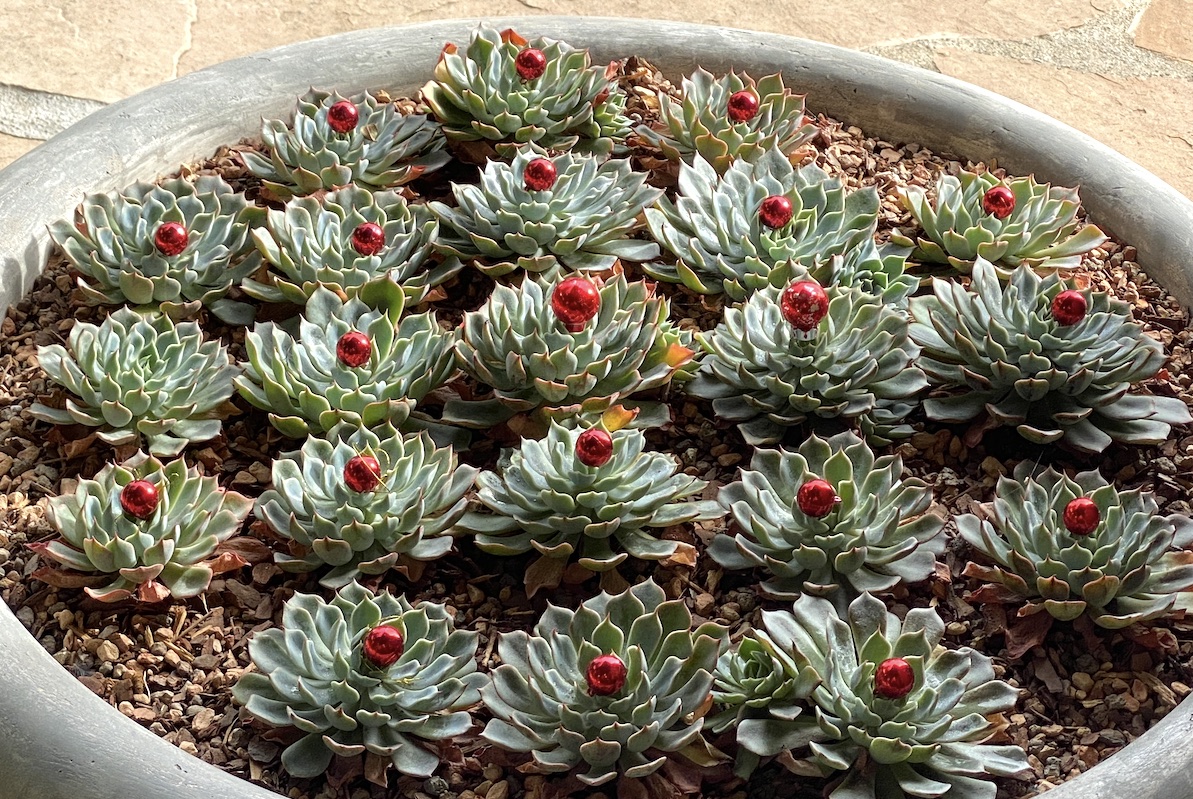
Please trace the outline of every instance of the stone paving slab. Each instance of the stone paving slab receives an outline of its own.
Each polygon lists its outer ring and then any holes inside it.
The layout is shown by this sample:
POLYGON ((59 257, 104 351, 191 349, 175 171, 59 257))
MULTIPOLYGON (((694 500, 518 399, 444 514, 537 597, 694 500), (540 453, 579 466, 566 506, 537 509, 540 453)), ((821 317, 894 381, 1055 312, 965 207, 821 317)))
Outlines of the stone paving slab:
POLYGON ((0 167, 4 166, 40 144, 40 140, 9 136, 0 132, 0 167))
POLYGON ((1193 2, 1189 0, 1153 0, 1141 17, 1135 30, 1134 41, 1139 46, 1163 54, 1193 62, 1193 2))

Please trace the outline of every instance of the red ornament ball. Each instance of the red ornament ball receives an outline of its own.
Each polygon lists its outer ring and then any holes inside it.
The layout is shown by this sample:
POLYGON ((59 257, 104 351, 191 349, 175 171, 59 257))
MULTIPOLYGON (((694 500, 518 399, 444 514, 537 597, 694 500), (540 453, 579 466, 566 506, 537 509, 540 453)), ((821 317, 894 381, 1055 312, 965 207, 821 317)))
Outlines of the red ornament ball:
POLYGON ((145 480, 134 480, 126 485, 121 491, 119 497, 123 511, 127 514, 141 520, 147 519, 153 515, 159 504, 159 491, 157 485, 145 480))
POLYGON ((1001 220, 1006 219, 1015 209, 1016 201, 1013 193, 1008 187, 999 185, 991 188, 985 192, 982 202, 982 206, 985 213, 992 215, 1001 220))
POLYGON ((885 699, 900 699, 908 695, 914 686, 915 678, 914 671, 911 665, 902 658, 890 658, 879 664, 875 674, 875 695, 885 699))
POLYGON ((759 100, 756 94, 749 90, 741 90, 730 95, 727 104, 727 113, 730 119, 736 123, 747 122, 756 116, 759 110, 759 100))
POLYGON ((798 507, 804 514, 816 518, 822 518, 829 515, 840 500, 832 485, 823 479, 814 479, 806 482, 798 489, 796 498, 798 507))
POLYGON ((555 184, 557 177, 556 165, 548 158, 535 158, 526 164, 523 173, 524 184, 526 189, 532 191, 545 191, 551 189, 555 184))
POLYGON ((1088 308, 1088 303, 1085 296, 1079 291, 1070 289, 1061 292, 1054 297, 1051 304, 1051 315, 1058 324, 1066 326, 1077 324, 1085 318, 1088 308))
POLYGON ((1087 497, 1078 497, 1069 502, 1066 506, 1063 513, 1063 519, 1065 526, 1070 533, 1077 536, 1085 536, 1091 534, 1096 529, 1100 522, 1100 512, 1095 502, 1087 497))
POLYGON ((609 654, 596 657, 589 665, 586 672, 586 678, 589 694, 596 696, 609 696, 620 692, 624 687, 627 676, 627 666, 617 655, 609 654))
POLYGON ((515 66, 519 76, 524 82, 536 79, 542 76, 546 70, 547 60, 542 50, 535 48, 526 48, 519 52, 515 59, 515 66))
POLYGON ((401 631, 391 626, 385 625, 380 625, 371 629, 363 639, 362 653, 365 659, 378 668, 387 668, 392 665, 400 658, 404 651, 404 637, 401 631))
POLYGON ((386 243, 386 239, 383 229, 375 223, 365 222, 355 228, 351 237, 352 246, 361 256, 374 256, 383 249, 386 243))
POLYGON ((787 197, 780 195, 770 195, 763 200, 759 210, 759 218, 762 224, 773 229, 782 227, 792 220, 793 214, 792 202, 787 197))
POLYGON ((184 225, 177 222, 165 222, 158 226, 154 234, 154 246, 162 254, 168 256, 177 256, 186 249, 188 242, 188 232, 184 225))
POLYGON ((343 471, 344 483, 353 491, 359 493, 372 491, 381 483, 381 471, 379 463, 376 458, 368 455, 356 455, 345 464, 343 471))
POLYGON ((337 133, 344 134, 355 129, 359 121, 359 112, 356 106, 348 100, 341 100, 329 107, 327 114, 328 125, 337 133))
POLYGON ((586 430, 577 438, 575 452, 580 462, 589 467, 600 467, 607 463, 613 455, 613 440, 609 432, 599 428, 591 428, 586 430))
POLYGON ((567 330, 574 333, 582 330, 588 322, 596 316, 600 307, 600 296, 599 289, 593 281, 579 276, 564 278, 553 290, 551 298, 551 307, 555 314, 564 324, 567 330))
POLYGON ((351 331, 341 336, 337 343, 336 350, 337 358, 345 365, 352 368, 358 367, 364 364, 369 360, 372 350, 372 343, 370 337, 358 331, 351 331))
POLYGON ((795 328, 804 332, 810 331, 820 323, 827 314, 829 302, 826 292, 817 282, 810 280, 800 280, 790 284, 781 295, 780 306, 783 317, 795 328))

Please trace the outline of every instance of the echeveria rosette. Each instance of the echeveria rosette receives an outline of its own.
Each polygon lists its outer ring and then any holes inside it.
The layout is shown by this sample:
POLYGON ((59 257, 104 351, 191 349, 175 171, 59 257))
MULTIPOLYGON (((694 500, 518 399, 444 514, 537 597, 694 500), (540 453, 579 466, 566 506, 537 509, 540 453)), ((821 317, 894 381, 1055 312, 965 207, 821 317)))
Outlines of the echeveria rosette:
POLYGON ((1077 324, 1063 325, 1051 316, 1052 299, 1075 284, 1054 273, 1041 278, 1025 264, 1013 272, 1007 285, 1002 285, 993 265, 979 258, 968 289, 958 283, 933 279, 933 295, 911 300, 911 336, 924 351, 917 361, 938 393, 923 402, 928 418, 947 423, 977 422, 984 427, 1011 426, 1030 441, 1041 444, 1059 442, 1087 452, 1100 452, 1113 441, 1135 444, 1157 444, 1167 439, 1172 425, 1193 422, 1186 404, 1181 399, 1128 393, 1132 385, 1155 375, 1166 362, 1162 346, 1131 319, 1129 305, 1100 292, 1083 292, 1088 299, 1088 312, 1077 324))
POLYGON ((728 569, 763 568, 769 577, 760 585, 764 594, 791 599, 805 592, 828 597, 889 590, 901 582, 917 582, 930 576, 944 547, 944 518, 931 510, 932 490, 918 478, 903 479, 903 461, 895 454, 876 458, 864 441, 848 431, 825 440, 813 434, 796 450, 757 449, 748 469, 742 471, 740 479, 721 488, 719 502, 732 513, 739 531, 734 535, 719 533, 709 547, 710 556, 728 569), (821 519, 803 512, 797 499, 800 487, 813 480, 826 480, 841 500, 821 519))
POLYGON ((60 345, 39 346, 37 359, 50 378, 75 395, 67 398, 65 410, 34 403, 29 412, 36 418, 59 424, 79 424, 97 428, 99 439, 116 446, 133 444, 144 438, 152 455, 175 456, 191 443, 209 440, 220 433, 224 406, 234 391, 233 379, 239 372, 219 341, 207 341, 195 322, 174 323, 168 316, 157 312, 142 314, 124 306, 109 316, 99 326, 77 321, 69 335, 69 351, 60 345))
POLYGON ((422 300, 432 288, 450 279, 463 266, 457 258, 438 258, 433 246, 439 235, 439 224, 425 205, 410 205, 399 193, 350 187, 326 194, 322 199, 306 197, 291 199, 283 210, 269 210, 265 228, 253 231, 257 247, 275 271, 268 273, 264 282, 248 279, 243 282, 246 293, 263 300, 304 305, 321 285, 347 299, 368 295, 382 281, 399 285, 413 304, 422 300), (363 224, 376 224, 383 233, 385 244, 377 254, 363 254, 353 247, 353 233, 363 224))
POLYGON ((531 769, 544 773, 560 773, 583 769, 576 775, 584 785, 602 785, 618 779, 650 778, 675 753, 701 765, 713 763, 715 757, 702 737, 703 710, 709 700, 716 663, 726 637, 724 629, 711 622, 691 630, 692 616, 681 601, 667 601, 663 590, 649 580, 615 595, 604 593, 582 603, 576 611, 550 605, 531 634, 519 630, 502 634, 497 645, 502 664, 491 672, 492 682, 481 690, 483 701, 493 716, 481 736, 490 743, 507 750, 532 754, 531 769), (595 658, 612 653, 628 667, 623 687, 611 695, 591 695, 585 673, 595 658))
MULTIPOLYGON (((84 588, 88 596, 103 602, 116 602, 131 598, 152 603, 171 597, 181 600, 198 595, 207 589, 214 573, 245 565, 245 561, 232 553, 218 553, 219 546, 238 532, 252 507, 252 500, 235 492, 220 489, 215 477, 204 477, 180 458, 165 465, 153 457, 140 452, 120 464, 108 464, 92 479, 80 480, 73 493, 50 498, 47 515, 62 538, 31 545, 35 552, 77 572, 111 579, 104 586, 84 588), (123 510, 121 491, 133 481, 146 481, 156 488, 157 506, 147 518, 136 518, 123 510)), ((44 571, 34 575, 55 583, 44 571)))
POLYGON ((723 321, 712 331, 698 337, 707 354, 695 379, 685 387, 688 393, 712 401, 716 415, 738 423, 745 439, 754 446, 780 442, 790 427, 823 419, 856 420, 871 443, 888 443, 893 438, 910 435, 912 427, 902 422, 918 404, 917 394, 928 382, 915 362, 919 349, 909 337, 906 316, 859 289, 829 286, 825 290, 830 299, 827 315, 814 330, 804 334, 786 321, 779 306, 783 287, 760 288, 742 306, 726 309, 723 321))
POLYGON ((454 334, 441 328, 432 312, 403 316, 406 302, 402 290, 387 282, 380 287, 389 297, 381 309, 373 308, 358 299, 343 301, 327 287, 315 289, 298 324, 298 337, 273 322, 258 323, 246 336, 248 361, 236 383, 243 397, 256 406, 270 412, 270 421, 281 433, 294 438, 327 431, 342 422, 369 427, 388 423, 403 425, 418 402, 452 377, 456 371, 453 352, 454 334), (360 366, 348 366, 337 357, 337 345, 342 336, 353 331, 365 334, 372 341, 369 359, 360 366))
POLYGON ((451 447, 436 448, 426 431, 406 436, 387 425, 374 430, 342 426, 326 438, 310 436, 299 451, 287 453, 273 462, 272 487, 260 496, 255 513, 280 535, 296 544, 289 554, 276 553, 275 560, 283 570, 302 573, 328 566, 332 567, 319 581, 324 587, 339 588, 364 575, 381 575, 392 569, 421 572, 421 564, 442 557, 452 548, 459 521, 467 509, 466 493, 472 488, 478 469, 459 463, 451 447), (375 457, 380 468, 380 482, 372 491, 355 491, 344 477, 347 464, 359 455, 375 457))
POLYGON ((761 758, 789 752, 798 768, 824 773, 846 772, 829 799, 902 799, 906 796, 993 799, 997 789, 990 776, 1015 777, 1030 773, 1025 751, 1016 746, 984 744, 999 728, 989 717, 1014 708, 1018 690, 996 679, 991 659, 969 648, 943 649, 944 624, 933 608, 912 608, 902 622, 872 595, 864 594, 850 604, 846 618, 840 618, 828 600, 808 595, 800 596, 791 611, 763 611, 763 621, 771 646, 815 673, 819 683, 808 699, 811 711, 794 718, 745 719, 738 727, 738 743, 761 758), (909 693, 897 700, 875 695, 875 674, 880 664, 893 657, 906 661, 915 677, 909 693))
POLYGON ((652 241, 631 238, 643 209, 663 193, 645 184, 646 174, 632 171, 629 159, 602 160, 592 156, 564 154, 551 157, 557 176, 552 188, 531 191, 522 178, 526 165, 545 154, 535 147, 522 147, 510 163, 488 161, 477 184, 452 184, 456 208, 433 201, 429 207, 444 226, 436 244, 441 250, 471 262, 488 275, 496 277, 518 269, 555 276, 563 266, 570 270, 599 271, 611 268, 619 258, 638 262, 658 257, 659 247, 652 241))
POLYGON ((691 163, 697 159, 705 159, 718 173, 723 173, 735 162, 756 160, 772 147, 785 157, 811 141, 819 130, 804 113, 804 95, 793 94, 784 84, 780 73, 766 76, 756 81, 748 75, 731 72, 718 79, 703 69, 699 68, 682 81, 682 99, 676 100, 663 93, 659 93, 659 119, 655 126, 639 125, 634 132, 647 143, 659 148, 667 159, 691 163), (758 112, 747 121, 736 122, 727 114, 729 98, 740 91, 751 91, 758 99, 758 112))
POLYGON ((1080 473, 1073 479, 1050 468, 1033 477, 1031 463, 1021 462, 1012 478, 999 478, 990 521, 966 513, 955 520, 961 537, 993 567, 970 563, 965 573, 1003 588, 1013 596, 1027 600, 1019 616, 1045 612, 1062 621, 1071 621, 1085 613, 1098 627, 1117 629, 1193 607, 1193 560, 1187 551, 1193 544, 1193 521, 1181 515, 1158 516, 1155 498, 1139 490, 1118 490, 1095 470, 1080 473), (1087 497, 1097 505, 1100 522, 1090 535, 1077 535, 1068 531, 1064 522, 1065 507, 1077 497, 1087 497))
POLYGON ((970 273, 979 257, 998 265, 1000 278, 1006 279, 1014 267, 1026 264, 1037 270, 1071 268, 1080 265, 1083 255, 1108 240, 1102 231, 1092 224, 1082 225, 1077 218, 1080 206, 1077 190, 1038 183, 1031 177, 1001 180, 988 172, 976 173, 963 171, 957 176, 943 174, 937 184, 935 205, 928 202, 926 189, 911 186, 903 191, 903 202, 924 230, 924 236, 913 239, 897 232, 891 240, 916 248, 912 255, 915 260, 947 264, 961 272, 970 273), (1008 188, 1015 198, 1014 210, 1003 220, 983 209, 985 193, 997 186, 1008 188))
POLYGON ((876 245, 872 240, 863 242, 840 255, 834 255, 826 259, 812 259, 810 267, 800 263, 779 264, 772 273, 772 280, 782 277, 792 280, 811 279, 823 286, 836 285, 856 287, 896 309, 906 310, 910 298, 920 287, 920 279, 906 271, 909 248, 887 243, 876 245))
POLYGON ((651 530, 725 515, 716 501, 685 501, 705 488, 706 482, 682 473, 674 456, 645 450, 645 435, 639 429, 625 428, 612 432, 612 457, 600 466, 586 466, 577 455, 577 442, 586 429, 578 426, 571 429, 553 423, 544 440, 524 439, 519 448, 504 452, 495 472, 485 471, 479 477, 477 498, 487 511, 470 513, 460 524, 476 534, 477 547, 486 552, 508 556, 536 550, 540 556, 527 572, 527 583, 536 575, 535 588, 556 586, 566 564, 574 555, 582 567, 603 573, 613 570, 629 558, 660 561, 674 554, 679 542, 658 539, 651 530), (547 572, 552 579, 539 580, 540 572, 547 572))
POLYGON ((578 332, 569 332, 551 307, 551 294, 558 282, 527 278, 518 289, 498 284, 487 302, 479 310, 465 314, 456 348, 458 365, 472 378, 494 389, 492 399, 466 401, 450 400, 444 408, 443 420, 469 427, 487 427, 509 419, 513 415, 542 409, 547 416, 564 418, 581 413, 600 414, 634 394, 667 385, 675 377, 686 379, 693 356, 693 335, 669 322, 669 302, 643 281, 629 282, 620 273, 599 286, 600 305, 597 315, 578 332))
POLYGON ((464 734, 473 726, 468 709, 479 703, 479 688, 487 682, 476 665, 477 633, 457 630, 444 606, 425 601, 412 606, 404 597, 372 592, 356 583, 349 583, 328 602, 315 595, 296 593, 282 608, 282 627, 257 631, 249 642, 249 652, 256 670, 244 674, 233 688, 233 695, 254 717, 277 727, 294 727, 306 734, 282 752, 281 765, 294 777, 315 777, 327 770, 334 756, 379 759, 406 775, 424 778, 434 773, 441 760, 422 742, 447 740, 464 734), (362 656, 362 641, 378 625, 390 625, 402 633, 406 645, 400 657, 386 668, 378 668, 362 656))
MULTIPOLYGON (((700 156, 680 167, 678 196, 674 199, 662 198, 644 213, 654 239, 678 258, 675 264, 653 263, 643 266, 653 277, 670 282, 681 282, 693 291, 706 294, 725 293, 734 300, 743 300, 761 288, 784 285, 799 272, 798 263, 810 269, 832 257, 865 248, 859 255, 868 261, 879 258, 869 271, 899 269, 889 280, 901 280, 901 265, 896 260, 888 264, 873 252, 879 200, 873 187, 848 193, 840 181, 811 163, 797 170, 781 152, 771 148, 753 162, 738 161, 722 175, 700 156), (792 217, 785 225, 771 229, 760 220, 759 210, 768 196, 783 196, 791 203, 792 217)), ((865 283, 858 269, 839 271, 842 278, 857 276, 861 287, 874 294, 885 288, 865 283)))
POLYGON ((260 262, 249 237, 251 228, 259 224, 264 214, 218 176, 200 176, 193 182, 181 179, 166 180, 159 184, 137 183, 120 191, 87 195, 72 220, 52 223, 49 233, 73 267, 79 271, 78 286, 84 298, 93 305, 131 304, 142 310, 158 309, 173 316, 192 315, 203 305, 225 322, 245 325, 253 320, 252 306, 226 298, 228 291, 257 269, 260 262), (166 255, 155 246, 155 234, 163 223, 181 223, 188 238, 184 249, 176 255, 166 255))
POLYGON ((444 166, 451 160, 439 125, 422 114, 403 115, 392 103, 380 101, 367 91, 344 99, 341 95, 313 89, 299 99, 291 125, 279 120, 264 120, 261 135, 269 151, 268 157, 247 150, 240 152, 245 164, 278 198, 285 199, 356 184, 373 189, 385 189, 402 185, 444 166), (339 134, 327 123, 328 108, 344 100, 351 102, 358 111, 358 122, 351 130, 339 134))
POLYGON ((544 38, 527 41, 510 30, 501 32, 483 23, 473 34, 464 52, 448 43, 434 69, 434 79, 422 88, 422 97, 442 126, 446 137, 457 142, 491 142, 502 156, 512 155, 520 144, 531 142, 551 151, 573 151, 606 155, 625 151, 624 141, 632 125, 624 111, 626 98, 616 85, 616 62, 608 67, 592 66, 587 50, 576 49, 562 42, 544 38), (546 58, 543 75, 527 81, 521 78, 514 62, 520 52, 527 47, 540 50, 546 58))

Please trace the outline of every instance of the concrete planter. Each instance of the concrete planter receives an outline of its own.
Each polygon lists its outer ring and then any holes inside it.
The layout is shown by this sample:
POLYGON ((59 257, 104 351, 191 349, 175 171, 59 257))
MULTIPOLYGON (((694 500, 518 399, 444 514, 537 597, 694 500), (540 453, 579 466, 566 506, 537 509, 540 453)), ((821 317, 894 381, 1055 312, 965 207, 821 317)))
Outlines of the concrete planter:
MULTIPOLYGON (((1081 184, 1084 203, 1100 226, 1137 246, 1141 265, 1185 304, 1193 304, 1193 202, 1121 155, 1045 115, 965 83, 880 58, 789 37, 676 23, 556 17, 497 19, 494 24, 590 47, 597 62, 634 54, 645 55, 674 77, 701 65, 717 73, 733 67, 759 75, 782 70, 789 84, 808 93, 808 105, 892 141, 912 141, 972 159, 996 159, 1009 170, 1068 185, 1081 184)), ((379 87, 410 91, 424 84, 445 41, 464 42, 477 21, 461 20, 347 34, 291 46, 219 65, 147 91, 96 113, 0 172, 0 312, 25 294, 44 265, 48 246, 47 223, 70 214, 85 192, 116 188, 210 154, 216 147, 259 132, 259 118, 286 116, 296 97, 312 85, 346 92, 379 87)), ((64 670, 34 641, 5 605, 0 618, 0 799, 268 799, 277 795, 240 780, 179 751, 107 706, 64 670)), ((1150 732, 1105 763, 1048 794, 1056 799, 1097 799, 1122 795, 1141 799, 1193 799, 1193 703, 1186 701, 1150 732)))

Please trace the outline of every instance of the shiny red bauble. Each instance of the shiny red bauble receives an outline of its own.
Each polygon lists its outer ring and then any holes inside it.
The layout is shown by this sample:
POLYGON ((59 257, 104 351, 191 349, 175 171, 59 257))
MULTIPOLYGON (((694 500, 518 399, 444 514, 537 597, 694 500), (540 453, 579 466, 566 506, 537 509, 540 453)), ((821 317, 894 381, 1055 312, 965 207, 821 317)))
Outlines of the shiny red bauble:
POLYGON ((1007 187, 999 185, 991 188, 983 194, 982 207, 985 212, 1001 220, 1006 219, 1014 211, 1016 203, 1013 192, 1007 187))
POLYGON ((188 242, 188 232, 184 225, 177 222, 166 222, 159 225, 154 234, 154 246, 162 254, 168 256, 177 256, 186 249, 188 242))
POLYGON ((356 106, 348 100, 341 100, 329 107, 327 114, 327 120, 330 127, 337 133, 344 134, 355 129, 359 121, 359 112, 356 106))
POLYGON ((901 699, 908 695, 914 687, 915 677, 913 668, 904 658, 890 658, 880 663, 875 673, 875 682, 874 691, 877 696, 886 699, 901 699))
POLYGON ((1096 529, 1100 522, 1100 512, 1095 502, 1087 497, 1078 497, 1067 504, 1063 513, 1063 519, 1066 529, 1074 535, 1081 536, 1089 535, 1096 529))
POLYGON ((829 515, 840 500, 832 485, 823 479, 814 479, 806 482, 798 489, 796 498, 798 507, 804 514, 816 518, 822 518, 829 515))
POLYGON ((125 513, 138 519, 146 519, 153 515, 159 504, 159 491, 157 485, 145 480, 134 480, 126 485, 120 492, 119 498, 122 508, 125 513))
POLYGON ((609 696, 620 692, 624 687, 627 676, 627 668, 625 664, 618 656, 610 654, 596 657, 589 665, 586 672, 586 678, 589 694, 596 696, 609 696))
POLYGON ((780 306, 783 317, 795 328, 804 332, 814 329, 823 319, 828 311, 829 301, 825 290, 817 282, 810 280, 802 280, 791 283, 784 291, 780 299, 780 306))
POLYGON ((515 59, 515 66, 519 76, 524 82, 536 79, 542 76, 546 70, 547 60, 542 50, 535 48, 526 48, 519 52, 515 59))
POLYGON ((600 467, 607 463, 613 455, 613 439, 608 431, 598 428, 591 428, 581 433, 577 439, 575 450, 577 458, 585 465, 591 467, 600 467))
POLYGON ((1067 326, 1077 324, 1085 318, 1088 308, 1088 302, 1084 294, 1076 290, 1065 290, 1055 296, 1051 304, 1051 315, 1058 324, 1067 326))
POLYGON ((579 276, 564 278, 553 290, 551 298, 551 307, 558 318, 562 321, 569 332, 579 332, 596 316, 600 308, 600 296, 599 289, 593 281, 579 276))
POLYGON ((337 358, 345 365, 352 368, 356 368, 368 362, 372 352, 372 341, 366 334, 356 331, 351 331, 341 336, 336 347, 337 358))
POLYGON ((344 482, 351 490, 360 493, 372 491, 381 483, 381 471, 379 463, 376 458, 368 455, 356 455, 345 464, 343 471, 344 482))
POLYGON ((759 100, 756 94, 749 90, 741 90, 730 95, 727 104, 727 114, 732 121, 737 123, 746 122, 755 117, 760 109, 759 100))
POLYGON ((355 228, 351 237, 352 246, 360 255, 367 256, 375 255, 383 249, 386 243, 384 231, 379 225, 366 221, 355 228))
POLYGON ((526 189, 532 191, 545 191, 551 189, 555 184, 557 177, 556 165, 548 158, 535 158, 526 164, 523 173, 523 180, 526 189))
POLYGON ((779 228, 790 222, 793 216, 793 207, 791 202, 787 197, 780 195, 771 195, 764 199, 759 210, 759 219, 763 225, 772 228, 779 228))
POLYGON ((363 639, 362 652, 364 658, 377 668, 387 668, 392 665, 400 658, 404 651, 404 635, 397 629, 387 625, 380 625, 370 630, 363 639))

